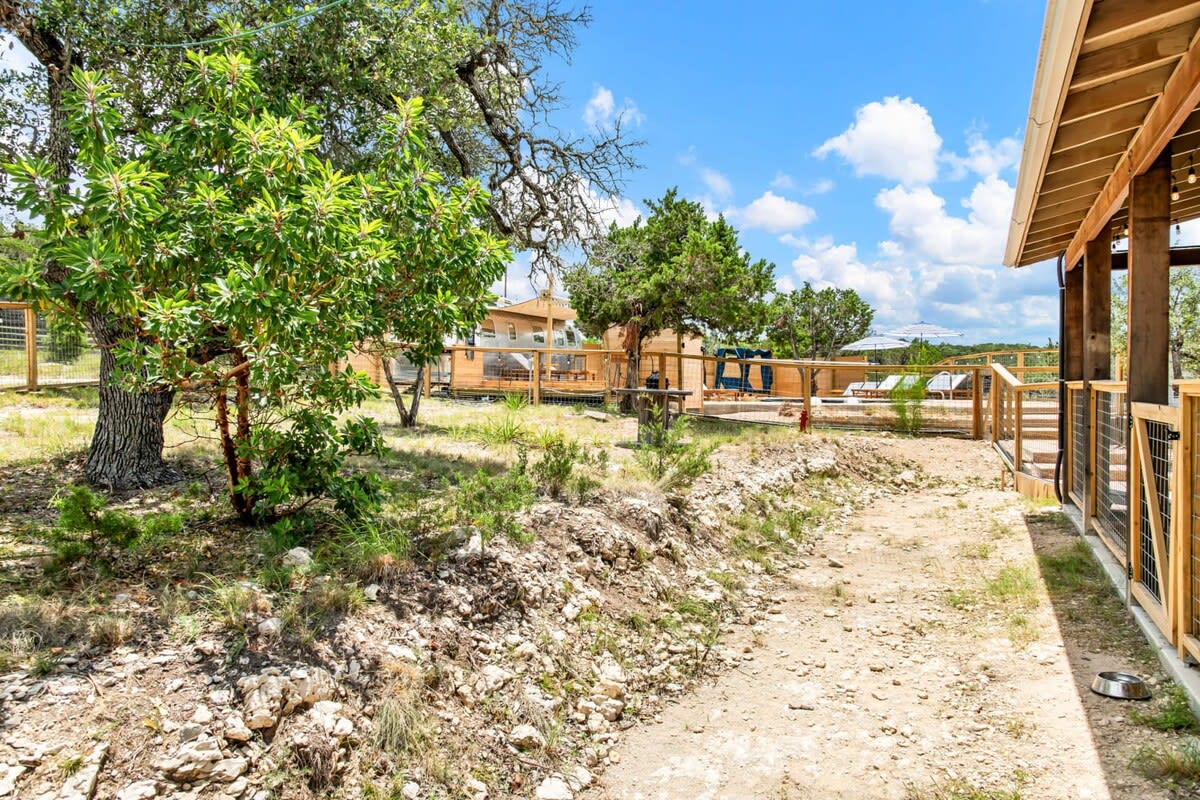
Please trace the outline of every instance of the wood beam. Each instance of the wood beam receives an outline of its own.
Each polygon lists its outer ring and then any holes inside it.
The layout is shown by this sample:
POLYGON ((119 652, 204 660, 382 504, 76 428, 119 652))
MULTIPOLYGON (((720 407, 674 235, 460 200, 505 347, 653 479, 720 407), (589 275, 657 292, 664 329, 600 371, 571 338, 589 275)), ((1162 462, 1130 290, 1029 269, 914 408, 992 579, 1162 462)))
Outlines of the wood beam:
POLYGON ((1131 136, 1142 123, 1153 105, 1152 99, 1115 110, 1101 118, 1092 118, 1059 127, 1052 144, 1052 153, 1057 153, 1085 145, 1119 132, 1129 132, 1131 136))
POLYGON ((1047 174, 1043 180, 1040 195, 1045 196, 1059 190, 1086 184, 1090 185, 1099 180, 1106 180, 1111 171, 1120 159, 1120 154, 1115 154, 1103 159, 1087 163, 1078 164, 1051 174, 1047 174))
POLYGON ((1041 205, 1032 217, 1029 226, 1037 225, 1049 220, 1058 219, 1071 215, 1081 221, 1094 202, 1094 198, 1086 197, 1075 198, 1075 199, 1050 205, 1041 205))
POLYGON ((1065 273, 1065 292, 1062 358, 1061 367, 1061 378, 1070 381, 1083 379, 1084 327, 1084 283, 1082 270, 1073 270, 1065 273))
POLYGON ((1135 0, 1123 2, 1111 0, 1095 4, 1086 30, 1080 52, 1084 54, 1114 46, 1156 32, 1160 32, 1182 22, 1200 16, 1200 3, 1195 0, 1135 0))
POLYGON ((1144 173, 1165 149, 1170 140, 1194 111, 1200 99, 1200 36, 1196 36, 1167 83, 1162 94, 1157 100, 1091 208, 1079 230, 1067 249, 1068 265, 1081 259, 1086 242, 1096 238, 1128 197, 1131 176, 1144 173))
POLYGON ((1175 64, 1169 64, 1089 89, 1069 94, 1064 104, 1062 122, 1067 123, 1101 115, 1118 108, 1136 103, 1161 94, 1166 83, 1175 68, 1175 64))
POLYGON ((1161 31, 1150 33, 1128 41, 1081 55, 1076 64, 1071 81, 1071 91, 1081 90, 1173 62, 1185 53, 1192 37, 1200 24, 1199 20, 1191 19, 1161 31))
POLYGON ((1090 241, 1085 249, 1084 268, 1073 272, 1082 272, 1083 292, 1083 337, 1082 376, 1083 381, 1108 380, 1111 376, 1111 287, 1112 253, 1111 244, 1104 236, 1090 241))
POLYGON ((1082 164, 1120 155, 1126 150, 1133 136, 1133 130, 1125 130, 1095 140, 1082 146, 1054 152, 1047 163, 1047 175, 1082 164))
POLYGON ((1164 153, 1142 174, 1133 177, 1130 193, 1129 288, 1128 357, 1128 402, 1167 403, 1169 399, 1169 340, 1168 319, 1170 246, 1169 153, 1164 153))

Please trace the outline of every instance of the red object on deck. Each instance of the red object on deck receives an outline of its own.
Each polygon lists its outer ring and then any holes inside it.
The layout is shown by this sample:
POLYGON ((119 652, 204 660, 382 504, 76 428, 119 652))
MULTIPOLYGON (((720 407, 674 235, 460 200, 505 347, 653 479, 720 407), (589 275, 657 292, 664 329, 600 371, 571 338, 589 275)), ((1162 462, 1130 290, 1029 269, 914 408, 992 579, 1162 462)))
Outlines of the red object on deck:
POLYGON ((798 422, 799 430, 803 432, 807 430, 809 422, 809 413, 807 408, 802 408, 798 416, 798 422))

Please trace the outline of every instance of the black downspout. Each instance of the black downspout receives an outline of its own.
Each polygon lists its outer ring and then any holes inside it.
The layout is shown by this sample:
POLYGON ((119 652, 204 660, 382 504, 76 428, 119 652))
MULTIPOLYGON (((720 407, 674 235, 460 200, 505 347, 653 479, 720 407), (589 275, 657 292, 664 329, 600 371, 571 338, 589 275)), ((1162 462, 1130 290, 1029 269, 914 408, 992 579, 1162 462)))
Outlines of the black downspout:
POLYGON ((1066 253, 1060 253, 1057 260, 1057 273, 1059 292, 1059 358, 1057 452, 1055 465, 1054 484, 1056 498, 1061 506, 1066 495, 1062 485, 1062 471, 1065 449, 1066 382, 1063 370, 1066 362, 1065 331, 1065 315, 1066 305, 1064 263, 1066 253))

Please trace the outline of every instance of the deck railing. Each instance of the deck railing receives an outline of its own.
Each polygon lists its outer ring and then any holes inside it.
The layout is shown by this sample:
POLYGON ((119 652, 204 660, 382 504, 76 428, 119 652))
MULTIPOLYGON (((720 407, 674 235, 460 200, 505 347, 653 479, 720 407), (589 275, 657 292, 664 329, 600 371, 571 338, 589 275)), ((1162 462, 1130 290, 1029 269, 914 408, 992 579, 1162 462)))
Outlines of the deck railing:
POLYGON ((1057 449, 1058 383, 1049 381, 1026 383, 1014 376, 1009 369, 994 362, 991 366, 991 441, 1012 472, 1045 482, 1053 475, 1057 449))
POLYGON ((1067 384, 1066 503, 1080 510, 1086 530, 1093 531, 1127 573, 1130 597, 1180 653, 1200 660, 1200 381, 1178 382, 1176 388, 1177 404, 1129 403, 1124 382, 1105 381, 1088 383, 1074 382, 1067 384))

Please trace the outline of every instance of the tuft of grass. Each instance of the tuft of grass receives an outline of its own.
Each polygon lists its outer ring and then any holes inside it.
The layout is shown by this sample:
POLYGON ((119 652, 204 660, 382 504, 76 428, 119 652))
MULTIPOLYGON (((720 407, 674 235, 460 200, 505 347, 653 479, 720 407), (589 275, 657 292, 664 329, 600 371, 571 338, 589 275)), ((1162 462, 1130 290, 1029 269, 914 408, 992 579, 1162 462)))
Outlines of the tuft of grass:
POLYGON ((1001 569, 994 578, 988 581, 986 588, 988 596, 997 601, 1022 607, 1030 608, 1037 605, 1037 582, 1030 570, 1024 566, 1010 565, 1001 569))
POLYGON ((226 582, 211 578, 212 588, 205 604, 209 613, 223 628, 246 635, 250 624, 257 612, 270 610, 269 601, 252 584, 236 581, 226 582))
POLYGON ((1200 781, 1200 740, 1189 738, 1177 747, 1166 745, 1144 745, 1137 750, 1131 760, 1132 766, 1147 777, 1195 783, 1200 781))
POLYGON ((964 780, 954 780, 944 783, 938 783, 925 787, 908 786, 905 791, 904 800, 1023 800, 1023 794, 1020 788, 1001 789, 977 786, 964 780))
POLYGON ((481 443, 487 445, 506 445, 518 443, 525 440, 528 436, 525 426, 512 415, 506 414, 498 419, 486 421, 473 428, 475 438, 481 443))
POLYGON ((1176 684, 1172 684, 1167 688, 1161 691, 1148 712, 1136 709, 1129 714, 1132 720, 1152 729, 1162 731, 1176 731, 1190 733, 1200 733, 1200 725, 1190 708, 1186 694, 1182 688, 1176 684))
POLYGON ((90 621, 88 628, 88 637, 92 645, 107 648, 112 648, 122 645, 132 637, 135 629, 133 621, 127 616, 115 614, 101 614, 90 621))
POLYGON ((1039 556, 1039 565, 1048 590, 1052 594, 1075 594, 1083 591, 1094 592, 1096 588, 1105 586, 1104 579, 1099 565, 1092 555, 1086 542, 1077 539, 1067 550, 1058 553, 1039 556))
POLYGON ((964 542, 959 549, 959 553, 962 557, 972 559, 985 560, 991 557, 995 553, 995 548, 990 542, 982 541, 964 542))
POLYGON ((529 404, 527 396, 523 393, 511 392, 504 396, 503 404, 506 409, 511 412, 516 412, 526 408, 529 404))

